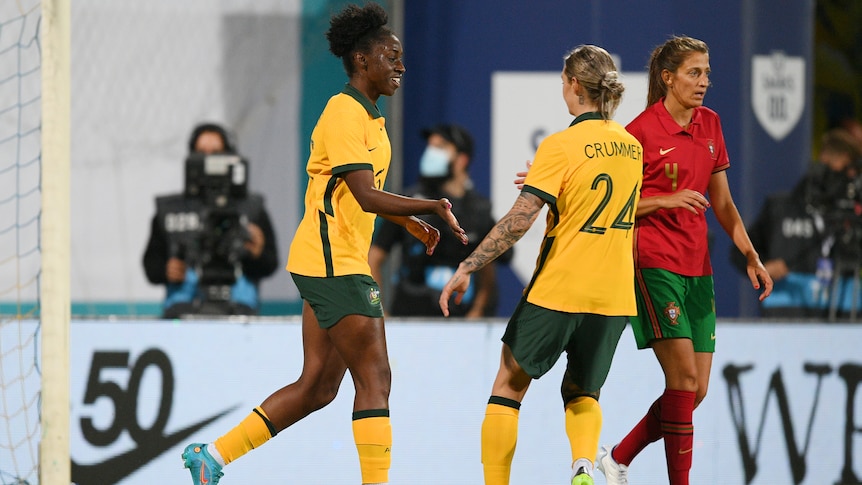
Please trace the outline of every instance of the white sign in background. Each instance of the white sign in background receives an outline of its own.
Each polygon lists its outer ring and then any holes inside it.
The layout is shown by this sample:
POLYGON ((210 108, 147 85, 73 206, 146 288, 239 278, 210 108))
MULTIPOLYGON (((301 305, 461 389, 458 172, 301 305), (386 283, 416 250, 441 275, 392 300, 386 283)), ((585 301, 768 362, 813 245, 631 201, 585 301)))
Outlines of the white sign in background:
MULTIPOLYGON (((568 127, 574 117, 570 115, 562 95, 562 81, 559 72, 495 72, 492 77, 491 175, 493 208, 497 219, 505 215, 512 206, 519 192, 513 184, 517 172, 525 170, 527 161, 532 161, 537 147, 544 137, 568 127)), ((511 264, 512 269, 524 283, 529 281, 533 272, 546 225, 545 218, 547 209, 543 209, 541 215, 518 243, 511 264)), ((624 126, 638 115, 646 107, 647 77, 646 72, 623 72, 621 76, 625 89, 622 101, 613 119, 624 126)))
MULTIPOLYGON (((238 423, 271 392, 297 379, 302 361, 300 324, 292 320, 281 323, 265 322, 242 323, 194 321, 73 322, 72 330, 71 404, 72 460, 88 479, 77 485, 116 483, 110 477, 122 472, 121 485, 188 484, 190 479, 179 458, 186 443, 213 440, 238 423)), ((710 393, 695 414, 695 445, 692 483, 756 485, 842 483, 841 475, 862 468, 862 441, 859 429, 862 405, 856 398, 862 363, 858 350, 862 337, 862 326, 720 323, 710 393), (745 480, 743 457, 757 469, 750 481, 745 480), (738 436, 742 435, 749 449, 743 453, 738 436), (792 466, 802 475, 793 477, 792 466)), ((387 321, 387 336, 393 375, 391 406, 394 439, 391 484, 481 484, 480 427, 498 361, 504 322, 400 321, 387 321)), ((336 400, 227 467, 222 483, 357 484, 360 480, 350 424, 353 390, 348 375, 336 400)), ((512 484, 562 484, 568 479, 570 456, 559 393, 564 360, 530 388, 521 408, 518 445, 512 471, 512 484)), ((601 443, 614 444, 640 419, 663 388, 662 376, 651 351, 637 351, 628 328, 622 337, 601 401, 605 417, 601 443)), ((650 446, 631 464, 632 483, 665 483, 666 479, 662 442, 650 446)))

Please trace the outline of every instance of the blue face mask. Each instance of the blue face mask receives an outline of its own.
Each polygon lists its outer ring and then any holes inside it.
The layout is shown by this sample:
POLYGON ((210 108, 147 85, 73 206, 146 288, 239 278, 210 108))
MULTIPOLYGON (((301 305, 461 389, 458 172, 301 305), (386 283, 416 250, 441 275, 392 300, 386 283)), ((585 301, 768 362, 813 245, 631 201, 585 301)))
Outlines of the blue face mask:
POLYGON ((423 153, 420 160, 420 175, 424 177, 444 177, 448 175, 450 162, 448 152, 444 149, 432 146, 428 146, 423 153))

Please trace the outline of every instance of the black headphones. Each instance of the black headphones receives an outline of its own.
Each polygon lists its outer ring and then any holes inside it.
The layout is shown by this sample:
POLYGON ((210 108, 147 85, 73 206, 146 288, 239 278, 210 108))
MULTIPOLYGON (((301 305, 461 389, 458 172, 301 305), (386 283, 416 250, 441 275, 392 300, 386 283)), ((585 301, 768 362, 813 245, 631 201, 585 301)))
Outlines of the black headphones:
POLYGON ((233 137, 225 128, 220 125, 215 123, 208 122, 199 124, 194 128, 189 139, 188 144, 189 153, 193 153, 195 150, 195 146, 198 139, 202 133, 209 132, 217 133, 221 138, 226 152, 231 153, 237 153, 233 137))

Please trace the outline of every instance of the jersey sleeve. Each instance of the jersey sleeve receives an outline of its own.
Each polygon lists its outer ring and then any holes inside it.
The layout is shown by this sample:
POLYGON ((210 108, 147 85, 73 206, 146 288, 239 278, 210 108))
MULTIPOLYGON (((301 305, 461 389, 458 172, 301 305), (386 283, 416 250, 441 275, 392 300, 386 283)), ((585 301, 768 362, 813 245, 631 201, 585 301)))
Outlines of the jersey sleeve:
POLYGON ((534 194, 549 204, 556 204, 556 199, 562 188, 567 166, 565 150, 556 137, 552 136, 547 138, 539 145, 532 165, 525 180, 523 191, 534 194))
POLYGON ((714 164, 712 173, 715 173, 729 169, 730 163, 726 147, 720 120, 718 114, 714 114, 715 120, 716 145, 714 148, 716 152, 714 158, 714 164))
POLYGON ((365 127, 367 119, 367 113, 359 104, 353 103, 357 106, 342 107, 336 111, 341 118, 329 123, 323 139, 334 175, 357 169, 372 169, 372 159, 367 147, 365 127))

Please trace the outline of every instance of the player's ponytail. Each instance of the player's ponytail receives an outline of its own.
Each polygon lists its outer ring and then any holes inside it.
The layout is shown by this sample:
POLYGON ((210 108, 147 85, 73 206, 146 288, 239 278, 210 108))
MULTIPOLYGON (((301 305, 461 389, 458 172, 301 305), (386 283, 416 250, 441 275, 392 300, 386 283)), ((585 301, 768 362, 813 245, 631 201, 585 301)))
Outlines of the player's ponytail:
POLYGON ((601 116, 606 120, 611 119, 620 102, 625 88, 619 77, 615 64, 609 53, 603 48, 593 45, 581 45, 572 50, 565 58, 564 65, 564 71, 568 77, 577 79, 586 91, 585 95, 598 105, 601 116))

